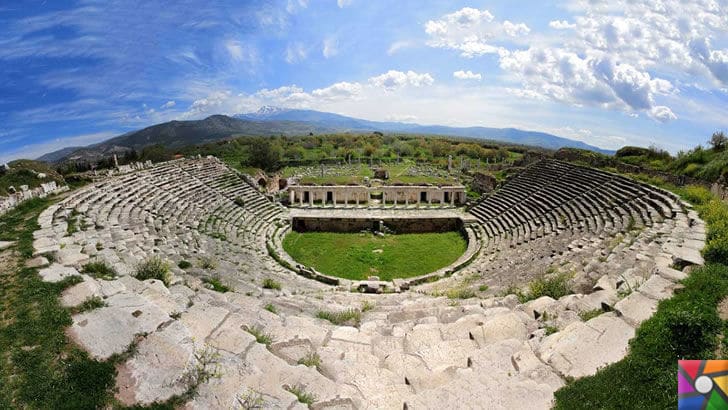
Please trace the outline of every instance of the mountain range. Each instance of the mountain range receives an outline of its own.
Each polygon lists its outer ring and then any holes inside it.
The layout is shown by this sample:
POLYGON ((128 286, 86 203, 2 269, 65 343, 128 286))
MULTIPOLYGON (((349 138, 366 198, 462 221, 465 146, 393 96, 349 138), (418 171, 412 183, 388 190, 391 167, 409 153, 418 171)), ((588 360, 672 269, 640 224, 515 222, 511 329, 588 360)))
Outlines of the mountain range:
POLYGON ((207 143, 235 136, 304 135, 311 133, 363 132, 376 131, 431 135, 441 135, 467 137, 485 139, 552 149, 567 147, 580 148, 610 154, 614 152, 573 140, 542 132, 526 131, 513 128, 455 127, 395 122, 381 122, 365 120, 336 114, 311 110, 291 109, 264 106, 254 113, 239 114, 231 116, 215 115, 199 120, 165 122, 136 131, 129 132, 99 143, 83 147, 68 147, 41 156, 38 160, 49 162, 60 162, 68 160, 84 160, 93 161, 132 149, 139 150, 147 145, 160 144, 168 148, 177 148, 189 145, 207 143))

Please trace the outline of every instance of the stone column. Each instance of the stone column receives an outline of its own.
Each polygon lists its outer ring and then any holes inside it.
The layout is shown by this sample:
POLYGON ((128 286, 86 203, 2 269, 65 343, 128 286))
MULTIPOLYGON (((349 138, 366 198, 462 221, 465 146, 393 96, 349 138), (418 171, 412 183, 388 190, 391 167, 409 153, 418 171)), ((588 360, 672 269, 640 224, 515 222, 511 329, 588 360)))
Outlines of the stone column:
POLYGON ((292 204, 293 205, 295 201, 295 191, 291 189, 289 195, 290 201, 289 199, 290 204, 292 204))
POLYGON ((455 193, 454 191, 450 193, 450 205, 453 206, 454 204, 455 193))
POLYGON ((386 192, 384 191, 382 191, 382 207, 385 207, 386 205, 386 192))
POLYGON ((309 206, 312 207, 313 207, 313 192, 309 192, 309 206))
POLYGON ((299 196, 300 206, 303 207, 303 196, 304 198, 303 192, 299 192, 299 196))
POLYGON ((337 204, 337 197, 335 189, 332 193, 333 207, 336 208, 337 204))
POLYGON ((368 189, 367 191, 367 207, 370 207, 371 205, 371 193, 368 189))
POLYGON ((359 207, 359 202, 360 192, 357 192, 355 196, 356 198, 356 207, 359 207))

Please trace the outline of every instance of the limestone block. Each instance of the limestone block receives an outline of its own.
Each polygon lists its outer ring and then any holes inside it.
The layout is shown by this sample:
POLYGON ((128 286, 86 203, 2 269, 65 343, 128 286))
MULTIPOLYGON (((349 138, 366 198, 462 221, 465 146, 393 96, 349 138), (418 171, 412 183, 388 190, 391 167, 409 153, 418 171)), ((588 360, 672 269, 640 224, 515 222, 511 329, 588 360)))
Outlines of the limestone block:
POLYGON ((25 266, 31 268, 42 267, 48 265, 49 263, 48 259, 42 256, 37 256, 37 257, 30 259, 26 261, 25 266))
POLYGON ((116 397, 125 405, 129 406, 137 404, 150 404, 156 401, 163 401, 174 395, 183 393, 187 387, 184 379, 185 375, 196 363, 194 346, 189 330, 180 322, 174 321, 169 326, 146 337, 139 343, 136 353, 127 361, 118 368, 118 375, 116 379, 116 386, 118 390, 116 397))
POLYGON ((245 326, 250 326, 250 320, 238 314, 231 314, 208 336, 207 343, 213 347, 222 350, 235 354, 241 354, 249 346, 256 341, 255 337, 244 329, 245 326))
POLYGON ((541 359, 562 374, 577 378, 594 374, 599 368, 620 360, 626 355, 629 341, 634 335, 634 329, 621 319, 612 314, 607 313, 601 315, 586 322, 574 322, 566 328, 545 338, 539 350, 541 359))
POLYGON ((73 307, 79 305, 89 298, 96 296, 101 296, 100 287, 96 280, 87 275, 81 275, 84 281, 69 288, 64 290, 61 296, 61 305, 67 307, 73 307))
POLYGON ((171 319, 163 311, 140 296, 133 294, 117 294, 106 299, 107 306, 73 316, 73 325, 68 330, 69 336, 83 348, 89 352, 92 357, 102 360, 106 359, 115 353, 122 353, 133 340, 136 334, 154 331, 160 324, 171 319))
POLYGON ((648 297, 639 292, 634 292, 629 295, 617 303, 614 308, 626 321, 634 326, 637 326, 652 316, 657 308, 658 301, 648 297))
POLYGON ((44 281, 49 282, 59 282, 67 277, 81 274, 74 268, 72 267, 67 267, 57 263, 53 263, 52 265, 39 271, 39 274, 44 281))
POLYGON ((660 300, 666 299, 672 296, 672 293, 675 285, 670 281, 658 275, 654 275, 639 287, 639 292, 653 299, 660 300))
POLYGON ((503 340, 511 339, 526 340, 527 336, 527 327, 523 322, 516 314, 511 312, 495 316, 487 320, 484 325, 471 331, 472 337, 480 347, 503 340))

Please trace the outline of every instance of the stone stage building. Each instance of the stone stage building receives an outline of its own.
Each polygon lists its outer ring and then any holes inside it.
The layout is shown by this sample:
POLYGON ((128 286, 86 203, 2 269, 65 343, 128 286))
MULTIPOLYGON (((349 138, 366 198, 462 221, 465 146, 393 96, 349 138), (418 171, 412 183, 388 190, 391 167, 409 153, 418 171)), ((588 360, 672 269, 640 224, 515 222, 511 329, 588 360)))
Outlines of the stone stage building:
POLYGON ((464 204, 466 200, 465 186, 459 185, 437 186, 422 185, 418 186, 381 186, 371 187, 360 185, 317 186, 298 185, 291 185, 289 189, 289 195, 290 205, 294 207, 310 207, 315 205, 334 206, 371 206, 389 204, 396 206, 417 206, 423 204, 431 205, 436 204, 443 206, 459 206, 464 204))

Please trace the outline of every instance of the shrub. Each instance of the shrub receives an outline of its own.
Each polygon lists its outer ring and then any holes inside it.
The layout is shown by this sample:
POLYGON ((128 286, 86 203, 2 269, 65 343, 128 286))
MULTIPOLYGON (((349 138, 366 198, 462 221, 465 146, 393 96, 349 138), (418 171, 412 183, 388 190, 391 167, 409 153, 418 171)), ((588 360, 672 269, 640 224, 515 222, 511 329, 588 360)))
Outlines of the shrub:
POLYGON ((176 265, 181 269, 187 269, 191 267, 192 265, 189 261, 183 260, 182 260, 176 265))
POLYGON ((486 292, 489 288, 489 286, 487 285, 480 285, 478 289, 481 292, 486 292))
POLYGON ((312 367, 319 368, 321 363, 321 359, 318 353, 314 352, 311 352, 299 359, 297 363, 308 367, 312 367))
POLYGON ((265 278, 262 285, 264 289, 268 289, 279 290, 282 288, 280 283, 270 278, 265 278))
POLYGON ((714 238, 708 241, 705 247, 702 252, 705 259, 709 262, 728 264, 728 236, 722 236, 720 237, 714 238))
POLYGON ((264 309, 272 313, 276 314, 278 313, 277 309, 274 304, 269 303, 265 305, 264 309))
POLYGON ((558 327, 549 325, 545 326, 545 335, 548 336, 558 332, 559 331, 558 327))
POLYGON ((297 385, 293 386, 285 386, 284 388, 291 393, 295 395, 300 403, 310 406, 317 400, 317 397, 313 394, 305 391, 303 386, 297 385))
POLYGON ((274 340, 271 334, 266 333, 260 328, 256 326, 251 327, 246 327, 246 331, 255 337, 257 343, 265 344, 267 348, 272 344, 274 340))
POLYGON ((213 290, 221 293, 225 293, 231 291, 232 289, 228 286, 223 283, 222 282, 219 277, 208 277, 210 278, 205 278, 204 277, 203 282, 209 285, 210 285, 213 290))
POLYGON ((604 311, 601 309, 592 309, 594 310, 584 311, 580 313, 579 314, 580 319, 585 322, 600 315, 604 311))
POLYGON ((354 309, 348 309, 346 310, 337 312, 325 311, 318 311, 315 317, 322 319, 327 320, 332 323, 337 325, 352 324, 355 326, 359 325, 361 321, 361 311, 354 309))
POLYGON ((558 299, 571 293, 572 293, 569 284, 570 275, 562 273, 550 278, 542 277, 535 280, 529 283, 529 290, 527 296, 526 294, 528 300, 538 299, 543 296, 548 296, 554 299, 558 299))
POLYGON ((155 279, 163 282, 167 287, 171 280, 171 275, 169 269, 169 264, 159 256, 154 256, 146 259, 137 265, 134 276, 139 280, 155 279))
POLYGON ((216 262, 211 258, 209 257, 201 257, 200 260, 200 267, 204 269, 209 269, 207 270, 215 269, 217 266, 216 262))
POLYGON ((103 299, 98 296, 93 296, 86 299, 82 304, 78 306, 78 312, 84 312, 92 310, 106 306, 106 304, 103 299))
POLYGON ((476 293, 472 289, 466 288, 458 288, 454 289, 447 290, 446 296, 450 299, 467 299, 476 297, 476 293))
POLYGON ((99 260, 93 261, 86 264, 82 266, 82 272, 91 276, 95 278, 107 279, 108 280, 112 279, 117 276, 116 270, 105 262, 106 261, 99 260))

